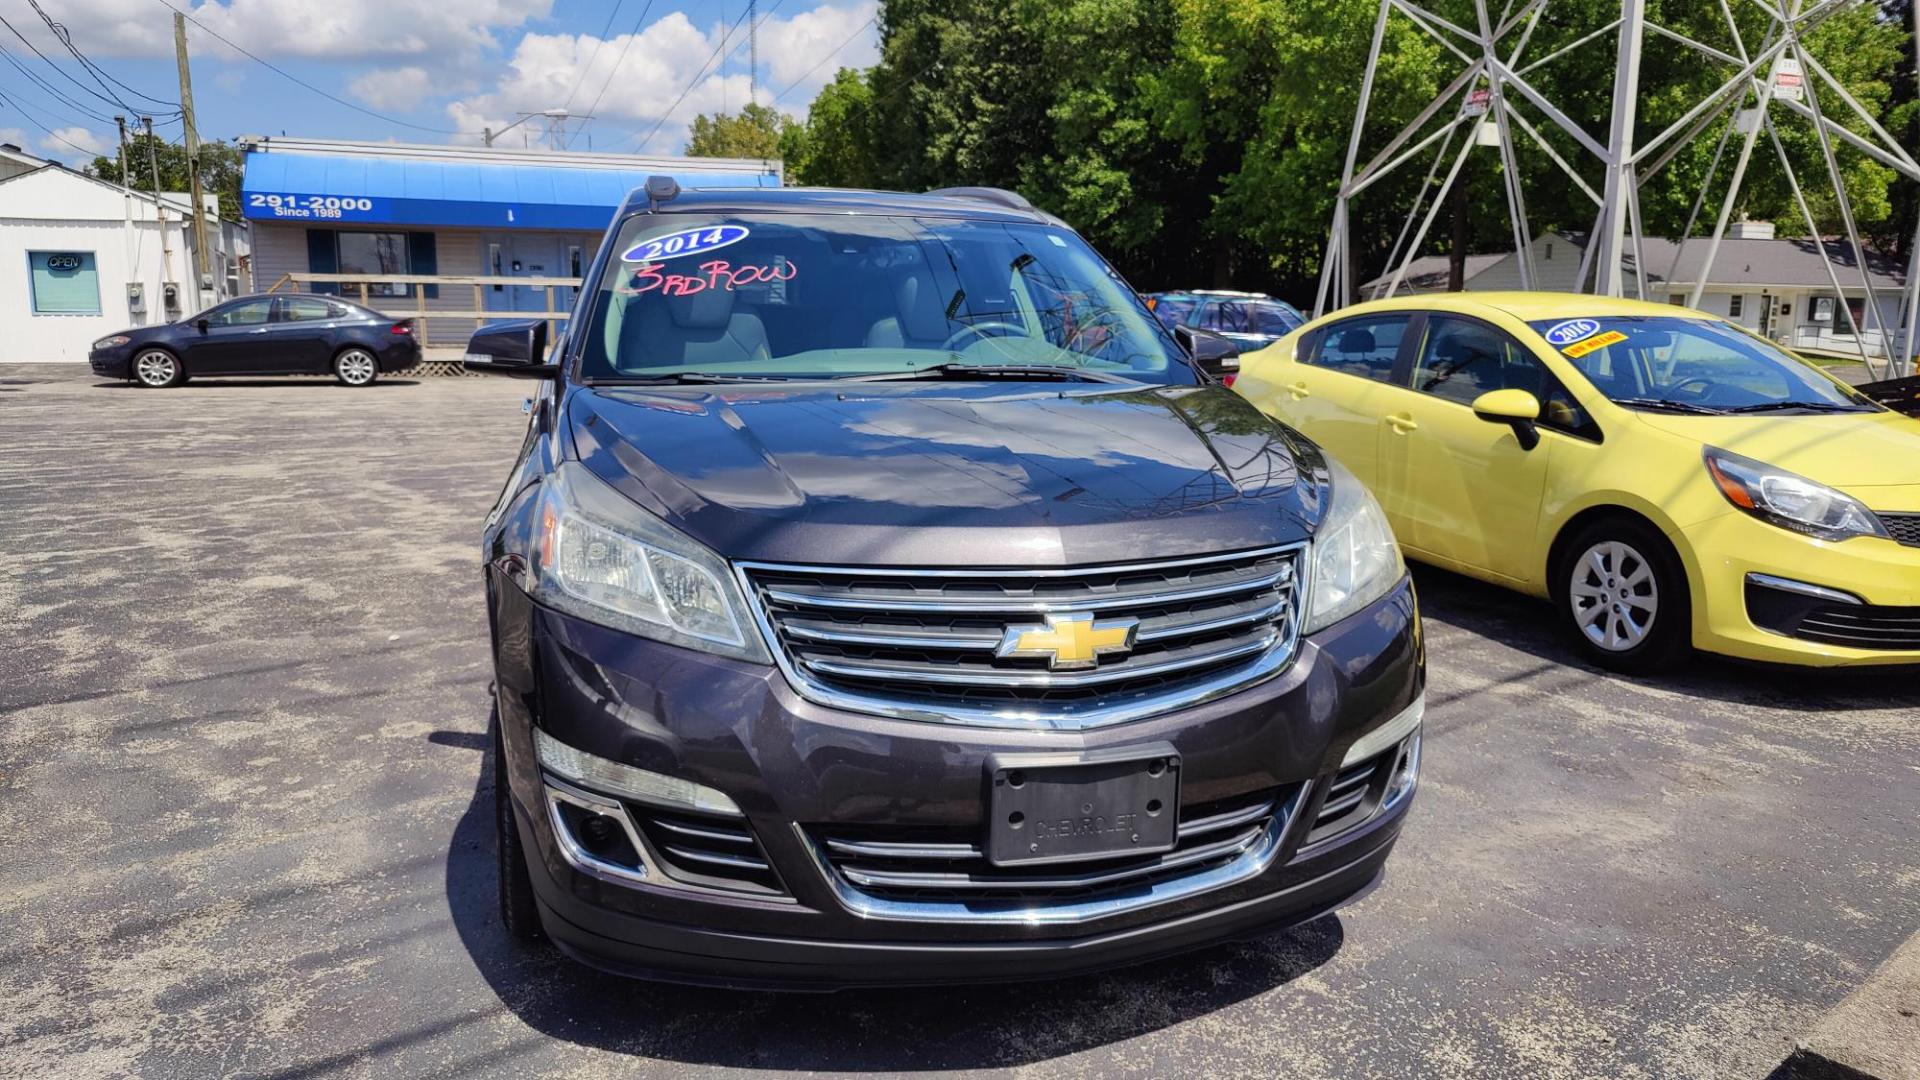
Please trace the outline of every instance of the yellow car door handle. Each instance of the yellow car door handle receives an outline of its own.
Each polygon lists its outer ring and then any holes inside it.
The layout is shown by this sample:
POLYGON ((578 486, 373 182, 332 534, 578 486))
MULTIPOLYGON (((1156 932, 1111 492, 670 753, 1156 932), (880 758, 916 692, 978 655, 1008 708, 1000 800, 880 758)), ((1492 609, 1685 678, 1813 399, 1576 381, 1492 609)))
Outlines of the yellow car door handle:
POLYGON ((1311 392, 1305 382, 1297 382, 1288 388, 1289 394, 1296 400, 1300 400, 1305 398, 1311 396, 1311 392))
POLYGON ((1404 434, 1418 429, 1419 425, 1409 414, 1397 414, 1386 416, 1386 422, 1394 428, 1397 433, 1404 434))

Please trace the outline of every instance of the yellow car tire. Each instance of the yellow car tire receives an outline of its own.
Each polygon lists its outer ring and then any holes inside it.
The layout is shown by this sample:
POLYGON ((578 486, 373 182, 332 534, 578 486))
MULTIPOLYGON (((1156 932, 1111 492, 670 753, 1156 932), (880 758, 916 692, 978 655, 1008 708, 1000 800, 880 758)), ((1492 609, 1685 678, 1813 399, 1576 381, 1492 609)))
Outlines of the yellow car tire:
POLYGON ((1691 599, 1683 566, 1667 539, 1646 521, 1625 512, 1588 520, 1566 538, 1553 571, 1552 594, 1561 622, 1578 649, 1591 662, 1610 671, 1644 675, 1677 667, 1691 651, 1691 599))

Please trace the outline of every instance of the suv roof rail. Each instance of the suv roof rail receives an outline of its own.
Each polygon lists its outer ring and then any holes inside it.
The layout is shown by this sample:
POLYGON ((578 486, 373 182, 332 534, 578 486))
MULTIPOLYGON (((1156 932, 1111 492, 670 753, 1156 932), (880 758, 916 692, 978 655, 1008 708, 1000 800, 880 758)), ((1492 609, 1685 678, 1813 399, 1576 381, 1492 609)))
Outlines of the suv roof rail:
POLYGON ((927 192, 928 195, 971 199, 1023 210, 1034 210, 1032 204, 1018 193, 1002 188, 982 186, 958 186, 937 189, 927 192))

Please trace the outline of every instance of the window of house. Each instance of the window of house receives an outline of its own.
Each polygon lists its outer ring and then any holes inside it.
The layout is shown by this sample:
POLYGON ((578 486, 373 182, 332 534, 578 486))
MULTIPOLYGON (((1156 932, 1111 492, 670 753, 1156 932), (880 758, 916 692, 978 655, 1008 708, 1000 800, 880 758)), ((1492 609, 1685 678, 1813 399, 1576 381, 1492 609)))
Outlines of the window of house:
POLYGON ((1741 318, 1743 314, 1744 304, 1744 296, 1740 294, 1735 294, 1730 297, 1729 304, 1729 317, 1735 319, 1741 318))
POLYGON ((1846 303, 1851 319, 1847 325, 1848 330, 1857 327, 1865 330, 1867 326, 1865 316, 1866 309, 1863 298, 1848 298, 1846 303))
MULTIPOLYGON (((338 249, 337 266, 340 274, 373 275, 405 275, 410 273, 409 248, 407 234, 398 232, 343 232, 336 233, 338 249)), ((395 297, 407 295, 411 288, 407 285, 392 283, 370 283, 367 287, 367 296, 395 297)), ((359 285, 350 283, 343 288, 350 294, 358 295, 359 285)))
POLYGON ((34 314, 101 314, 101 308, 96 267, 93 252, 45 251, 27 251, 32 307, 34 314))

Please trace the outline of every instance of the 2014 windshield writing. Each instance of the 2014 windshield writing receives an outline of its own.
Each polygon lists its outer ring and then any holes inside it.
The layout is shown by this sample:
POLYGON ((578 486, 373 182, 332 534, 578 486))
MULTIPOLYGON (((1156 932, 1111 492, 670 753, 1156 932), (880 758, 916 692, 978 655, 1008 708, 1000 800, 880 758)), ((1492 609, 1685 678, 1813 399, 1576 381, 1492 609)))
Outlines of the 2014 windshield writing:
POLYGON ((797 265, 786 258, 771 263, 734 265, 726 260, 714 260, 701 264, 695 274, 664 274, 664 264, 646 263, 634 267, 615 289, 618 295, 635 296, 657 291, 666 296, 688 296, 711 289, 733 290, 744 285, 791 281, 797 274, 797 265))

